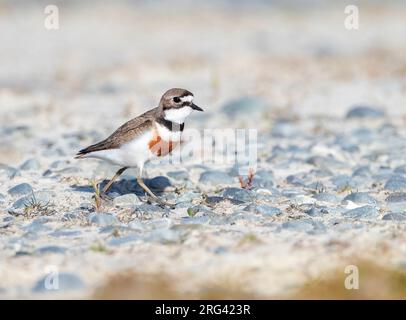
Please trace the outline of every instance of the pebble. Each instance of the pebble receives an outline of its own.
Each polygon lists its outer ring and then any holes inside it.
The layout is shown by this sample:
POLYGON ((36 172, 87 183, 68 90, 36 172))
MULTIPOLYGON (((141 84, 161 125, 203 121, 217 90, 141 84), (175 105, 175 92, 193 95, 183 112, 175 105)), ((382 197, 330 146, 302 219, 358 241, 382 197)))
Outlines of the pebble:
POLYGON ((189 175, 187 171, 171 171, 166 174, 171 178, 175 180, 187 180, 189 177, 189 175))
POLYGON ((249 211, 254 212, 258 214, 262 214, 264 216, 274 216, 282 214, 282 211, 278 208, 274 207, 264 204, 254 205, 256 204, 251 204, 243 209, 245 210, 243 211, 249 211))
POLYGON ((13 216, 9 215, 4 215, 6 216, 1 216, 0 219, 0 229, 9 227, 13 222, 15 220, 13 216))
POLYGON ((204 172, 200 175, 199 182, 205 185, 212 185, 210 186, 223 185, 231 184, 235 183, 234 179, 226 173, 221 171, 207 171, 205 172, 204 172))
POLYGON ((367 205, 361 207, 349 210, 343 213, 344 216, 350 218, 358 219, 359 218, 375 218, 379 216, 378 210, 371 206, 367 205))
POLYGON ((109 243, 106 243, 110 246, 119 246, 128 244, 142 239, 141 237, 137 235, 132 234, 126 236, 114 238, 107 242, 109 243))
POLYGON ((391 203, 406 202, 406 193, 402 192, 396 192, 398 193, 393 193, 389 195, 386 199, 386 202, 391 203))
POLYGON ((314 226, 311 220, 305 219, 301 219, 303 220, 293 220, 285 222, 282 225, 282 229, 295 231, 299 231, 308 232, 313 230, 314 228, 314 226))
POLYGON ((403 176, 398 175, 391 177, 386 183, 384 187, 385 189, 394 191, 401 190, 406 190, 406 178, 403 176))
POLYGON ((156 190, 163 191, 172 185, 171 184, 170 180, 166 177, 162 176, 158 176, 151 179, 145 179, 144 181, 146 185, 152 189, 156 190))
POLYGON ((18 170, 14 168, 4 164, 0 164, 0 178, 5 177, 8 179, 13 179, 19 173, 18 170))
POLYGON ((45 206, 50 204, 51 203, 51 199, 55 196, 55 193, 47 191, 38 191, 40 192, 35 192, 33 195, 25 196, 19 199, 15 202, 14 203, 12 207, 15 209, 20 209, 25 207, 29 205, 34 202, 37 203, 41 204, 45 206))
POLYGON ((39 161, 37 159, 33 158, 26 161, 20 166, 20 170, 39 170, 41 167, 39 161))
POLYGON ((234 118, 241 117, 246 118, 247 113, 252 117, 258 116, 267 111, 269 107, 269 103, 265 100, 261 98, 257 97, 243 97, 238 99, 231 101, 223 106, 221 110, 228 116, 233 119, 234 118))
POLYGON ((406 219, 406 213, 401 213, 393 212, 391 213, 385 214, 382 219, 383 220, 403 221, 405 221, 406 219))
POLYGON ((320 192, 313 195, 313 198, 319 201, 331 203, 336 203, 340 202, 340 198, 337 195, 326 192, 320 192))
POLYGON ((0 193, 0 204, 5 202, 6 198, 3 194, 0 193))
POLYGON ((112 214, 108 213, 94 213, 90 215, 89 219, 90 223, 94 224, 98 226, 107 226, 119 224, 119 222, 117 218, 112 214))
POLYGON ((85 288, 85 286, 81 279, 76 275, 72 273, 62 272, 56 272, 50 271, 50 273, 38 280, 31 290, 35 293, 48 294, 57 293, 76 290, 80 290, 85 288))
POLYGON ((8 192, 11 196, 22 196, 30 194, 33 194, 33 189, 30 184, 26 183, 21 183, 9 189, 8 192))
POLYGON ((377 200, 375 199, 367 193, 361 192, 357 192, 347 195, 343 200, 344 203, 351 201, 358 204, 364 204, 375 205, 377 204, 377 200))
POLYGON ((221 192, 222 197, 229 198, 245 202, 252 202, 255 198, 255 194, 253 191, 245 189, 239 188, 226 188, 221 192))
POLYGON ((347 119, 358 118, 379 118, 385 116, 385 113, 381 110, 375 107, 360 105, 358 106, 354 106, 347 112, 346 117, 347 119))
POLYGON ((312 217, 321 217, 327 214, 329 214, 328 207, 320 207, 314 206, 309 209, 305 211, 306 214, 312 217))
POLYGON ((36 248, 36 253, 41 254, 65 254, 67 250, 67 248, 63 248, 65 247, 50 245, 52 246, 43 246, 37 249, 36 248))
POLYGON ((134 194, 127 194, 125 195, 119 196, 115 198, 114 197, 113 204, 116 206, 132 206, 137 204, 141 204, 143 202, 134 194))

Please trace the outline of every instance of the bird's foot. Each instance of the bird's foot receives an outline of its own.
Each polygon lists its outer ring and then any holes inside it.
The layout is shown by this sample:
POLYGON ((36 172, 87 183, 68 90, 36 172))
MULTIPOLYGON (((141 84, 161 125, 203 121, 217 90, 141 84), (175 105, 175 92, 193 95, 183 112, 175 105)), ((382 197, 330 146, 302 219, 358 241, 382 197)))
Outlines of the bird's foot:
POLYGON ((163 200, 157 197, 153 197, 149 196, 148 199, 149 202, 156 202, 159 206, 164 207, 169 207, 171 209, 175 209, 176 204, 170 203, 163 200))

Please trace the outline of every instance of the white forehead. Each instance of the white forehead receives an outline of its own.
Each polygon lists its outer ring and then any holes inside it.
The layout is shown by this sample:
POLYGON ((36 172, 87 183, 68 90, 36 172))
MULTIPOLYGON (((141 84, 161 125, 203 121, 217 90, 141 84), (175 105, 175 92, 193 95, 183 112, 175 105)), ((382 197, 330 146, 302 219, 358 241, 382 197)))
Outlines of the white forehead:
POLYGON ((192 95, 188 95, 186 96, 180 97, 180 100, 183 102, 192 102, 194 97, 192 95))

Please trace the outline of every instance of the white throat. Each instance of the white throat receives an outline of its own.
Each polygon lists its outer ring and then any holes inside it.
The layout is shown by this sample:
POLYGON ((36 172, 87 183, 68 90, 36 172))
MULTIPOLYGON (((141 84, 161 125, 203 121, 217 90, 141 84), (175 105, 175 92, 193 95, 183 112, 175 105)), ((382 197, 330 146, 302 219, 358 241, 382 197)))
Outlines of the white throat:
POLYGON ((164 111, 164 118, 169 121, 174 122, 178 124, 180 124, 184 123, 185 119, 189 116, 192 111, 192 108, 188 106, 183 107, 178 109, 171 109, 164 111))

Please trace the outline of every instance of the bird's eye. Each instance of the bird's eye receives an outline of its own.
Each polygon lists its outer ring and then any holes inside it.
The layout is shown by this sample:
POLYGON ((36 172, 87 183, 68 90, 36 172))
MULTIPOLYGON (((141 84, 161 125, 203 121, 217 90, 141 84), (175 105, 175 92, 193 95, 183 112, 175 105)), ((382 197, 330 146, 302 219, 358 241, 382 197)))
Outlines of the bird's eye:
POLYGON ((176 104, 177 103, 181 102, 181 99, 178 97, 174 97, 173 100, 176 104))

